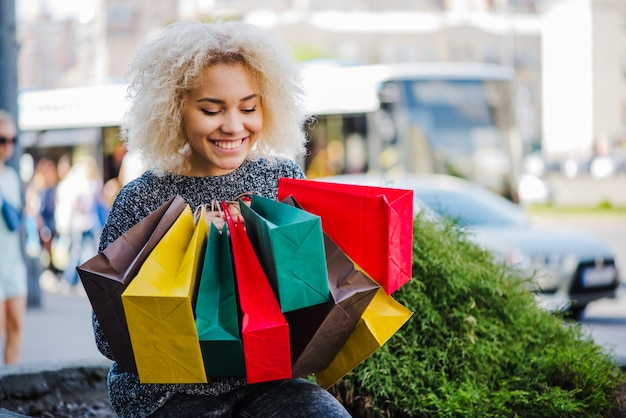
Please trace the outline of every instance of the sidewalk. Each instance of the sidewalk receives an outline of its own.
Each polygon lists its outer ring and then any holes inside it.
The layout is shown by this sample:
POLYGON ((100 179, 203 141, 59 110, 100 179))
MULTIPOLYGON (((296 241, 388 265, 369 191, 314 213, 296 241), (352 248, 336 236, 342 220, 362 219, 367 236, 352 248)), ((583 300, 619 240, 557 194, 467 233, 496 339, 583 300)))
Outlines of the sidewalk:
POLYGON ((55 362, 60 361, 107 360, 98 350, 95 345, 91 323, 91 305, 80 283, 73 289, 60 289, 42 288, 42 306, 38 308, 28 308, 24 326, 24 336, 21 363, 55 362))

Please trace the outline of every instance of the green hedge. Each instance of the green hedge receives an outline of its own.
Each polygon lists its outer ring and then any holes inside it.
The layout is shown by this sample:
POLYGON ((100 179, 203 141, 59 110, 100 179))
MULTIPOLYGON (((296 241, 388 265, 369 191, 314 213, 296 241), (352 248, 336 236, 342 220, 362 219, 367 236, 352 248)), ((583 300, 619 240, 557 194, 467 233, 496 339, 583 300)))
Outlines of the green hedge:
POLYGON ((330 389, 348 408, 354 417, 595 417, 620 416, 615 399, 625 380, 623 373, 608 353, 577 325, 537 307, 533 295, 527 291, 524 282, 529 279, 516 276, 513 271, 493 262, 489 254, 467 239, 465 232, 450 222, 435 223, 418 216, 414 224, 413 263, 413 279, 394 294, 395 298, 415 313, 408 323, 377 352, 330 389))

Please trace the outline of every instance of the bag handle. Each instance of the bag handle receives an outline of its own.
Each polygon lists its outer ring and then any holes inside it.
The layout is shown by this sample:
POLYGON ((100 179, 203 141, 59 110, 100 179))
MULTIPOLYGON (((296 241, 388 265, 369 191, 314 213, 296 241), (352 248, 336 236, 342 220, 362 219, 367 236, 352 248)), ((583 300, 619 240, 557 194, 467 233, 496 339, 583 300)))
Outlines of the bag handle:
POLYGON ((240 195, 235 196, 233 200, 229 201, 229 203, 237 202, 240 200, 249 201, 252 197, 254 195, 260 196, 261 195, 259 192, 253 191, 248 191, 250 192, 245 192, 238 194, 240 195))
POLYGON ((201 210, 207 211, 218 212, 221 214, 219 202, 217 200, 213 199, 210 203, 203 203, 195 207, 194 216, 197 217, 201 210))
POLYGON ((221 208, 224 213, 224 216, 226 220, 229 229, 233 231, 234 231, 235 227, 235 223, 228 207, 228 206, 227 202, 222 201, 224 202, 221 202, 221 208))
POLYGON ((220 232, 225 222, 224 214, 221 208, 219 201, 214 199, 210 203, 206 203, 198 205, 194 213, 194 219, 196 223, 200 220, 201 212, 204 211, 205 213, 205 220, 209 228, 212 223, 220 232))
POLYGON ((219 202, 217 200, 213 199, 211 202, 211 211, 219 211, 217 212, 221 215, 219 216, 223 216, 219 202))

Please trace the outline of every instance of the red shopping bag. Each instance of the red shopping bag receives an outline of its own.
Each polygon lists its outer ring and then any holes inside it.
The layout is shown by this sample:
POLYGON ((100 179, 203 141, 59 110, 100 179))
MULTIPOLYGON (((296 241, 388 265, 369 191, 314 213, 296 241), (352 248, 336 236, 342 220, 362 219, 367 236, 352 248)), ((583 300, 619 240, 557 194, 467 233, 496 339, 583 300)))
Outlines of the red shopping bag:
POLYGON ((292 378, 289 327, 263 269, 251 244, 241 221, 235 222, 230 214, 227 205, 222 204, 226 218, 231 240, 232 254, 237 288, 242 316, 241 330, 244 353, 244 358, 247 382, 251 383, 292 378))
POLYGON ((389 294, 395 291, 411 279, 413 227, 413 191, 393 188, 345 184, 286 178, 280 178, 277 199, 282 200, 290 195, 294 197, 305 210, 321 217, 323 229, 336 244, 389 294))

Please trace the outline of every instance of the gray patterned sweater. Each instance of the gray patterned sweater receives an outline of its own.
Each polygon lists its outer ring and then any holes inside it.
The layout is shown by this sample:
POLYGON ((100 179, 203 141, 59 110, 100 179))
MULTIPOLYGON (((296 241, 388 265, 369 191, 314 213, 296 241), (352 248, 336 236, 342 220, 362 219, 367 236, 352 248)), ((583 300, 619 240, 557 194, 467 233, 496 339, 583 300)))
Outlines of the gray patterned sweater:
MULTIPOLYGON (((121 235, 175 195, 180 195, 194 209, 201 204, 209 203, 213 200, 225 201, 232 200, 239 194, 252 191, 271 199, 277 200, 278 179, 282 177, 295 178, 305 178, 301 168, 292 160, 280 159, 275 162, 261 159, 257 161, 245 161, 237 170, 223 176, 207 177, 189 177, 170 174, 158 176, 148 171, 122 188, 114 202, 101 236, 99 252, 103 250, 121 235)), ((240 387, 246 383, 244 378, 213 378, 206 384, 141 384, 136 375, 120 371, 114 361, 108 376, 108 389, 112 406, 119 417, 144 417, 152 413, 172 396, 177 393, 205 395, 218 395, 240 387)), ((112 360, 113 356, 96 317, 92 315, 93 327, 97 346, 103 355, 112 360)))

